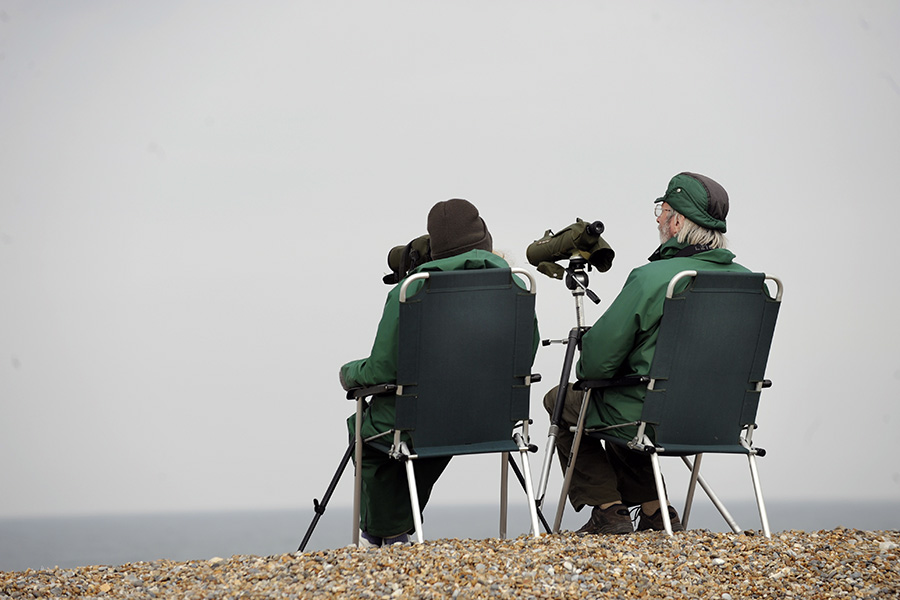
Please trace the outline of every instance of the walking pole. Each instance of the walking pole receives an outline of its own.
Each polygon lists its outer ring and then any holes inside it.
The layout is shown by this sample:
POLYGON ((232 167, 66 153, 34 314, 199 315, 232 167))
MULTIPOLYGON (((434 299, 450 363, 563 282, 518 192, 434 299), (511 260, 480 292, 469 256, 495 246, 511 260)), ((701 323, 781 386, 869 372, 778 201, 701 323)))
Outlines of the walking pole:
POLYGON ((321 502, 314 498, 313 501, 315 514, 311 523, 297 551, 298 552, 303 552, 320 518, 325 511, 327 505, 353 453, 355 446, 355 440, 352 440, 344 454, 338 467, 325 493, 321 502))
POLYGON ((601 302, 598 296, 588 289, 589 279, 585 269, 587 261, 579 255, 573 255, 569 260, 569 265, 566 269, 566 285, 571 291, 575 301, 576 317, 576 327, 571 330, 566 340, 543 340, 542 344, 546 346, 552 343, 562 343, 567 345, 554 408, 548 433, 548 437, 537 494, 537 505, 541 508, 546 492, 554 452, 561 422, 565 398, 575 354, 580 347, 581 338, 585 330, 584 321, 583 298, 586 294, 595 304, 601 302))

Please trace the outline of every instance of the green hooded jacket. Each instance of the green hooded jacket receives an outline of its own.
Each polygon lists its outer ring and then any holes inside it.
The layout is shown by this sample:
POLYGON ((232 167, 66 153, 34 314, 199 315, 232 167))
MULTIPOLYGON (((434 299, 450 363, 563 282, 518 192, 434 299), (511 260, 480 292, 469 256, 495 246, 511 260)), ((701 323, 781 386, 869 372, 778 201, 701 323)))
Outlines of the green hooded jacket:
MULTIPOLYGON (((749 271, 733 261, 735 255, 727 249, 715 249, 699 252, 689 256, 676 256, 686 245, 680 244, 673 238, 661 246, 648 263, 631 271, 622 290, 605 312, 583 337, 581 355, 576 367, 576 376, 580 379, 602 379, 648 375, 654 354, 667 286, 673 276, 684 270, 711 271, 749 271)), ((592 427, 633 422, 640 418, 646 386, 642 384, 605 390, 601 399, 594 398, 586 418, 586 426, 592 427)), ((632 439, 636 432, 636 427, 623 427, 609 431, 623 438, 632 439)), ((678 292, 688 286, 685 280, 678 292)))
MULTIPOLYGON (((369 357, 349 362, 341 367, 340 374, 342 382, 349 388, 395 382, 397 373, 399 322, 399 296, 402 280, 389 291, 369 357)), ((427 262, 412 270, 410 274, 429 271, 446 271, 493 268, 510 268, 506 261, 492 252, 476 249, 457 255, 427 262)), ((394 396, 380 396, 375 398, 363 421, 363 436, 370 436, 391 429, 394 423, 394 396)), ((540 338, 537 321, 535 317, 534 351, 536 352, 540 338)), ((409 296, 414 294, 421 288, 422 282, 413 282, 408 291, 409 296)), ((353 432, 355 414, 348 419, 348 425, 353 432)))

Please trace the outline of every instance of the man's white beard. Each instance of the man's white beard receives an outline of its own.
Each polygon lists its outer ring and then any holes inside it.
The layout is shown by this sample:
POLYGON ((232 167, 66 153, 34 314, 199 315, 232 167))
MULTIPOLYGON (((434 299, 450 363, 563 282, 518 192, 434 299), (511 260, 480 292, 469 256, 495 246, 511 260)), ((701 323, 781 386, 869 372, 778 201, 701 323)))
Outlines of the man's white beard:
POLYGON ((669 223, 672 217, 670 212, 669 218, 664 221, 658 224, 658 228, 660 243, 660 245, 663 245, 673 237, 670 231, 669 223))

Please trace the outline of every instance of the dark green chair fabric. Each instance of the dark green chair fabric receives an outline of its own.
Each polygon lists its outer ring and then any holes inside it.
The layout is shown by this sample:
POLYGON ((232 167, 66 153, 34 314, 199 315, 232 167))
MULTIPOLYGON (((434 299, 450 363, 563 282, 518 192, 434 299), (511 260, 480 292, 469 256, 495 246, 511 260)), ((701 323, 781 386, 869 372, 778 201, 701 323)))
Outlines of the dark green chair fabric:
POLYGON ((529 385, 533 353, 535 296, 513 282, 510 271, 505 269, 482 269, 431 273, 422 289, 400 305, 400 331, 396 428, 409 434, 412 439, 411 448, 418 456, 440 456, 490 452, 517 451, 517 446, 511 436, 515 425, 529 418, 529 385))
MULTIPOLYGON (((399 460, 411 461, 418 458, 491 453, 504 453, 519 452, 522 458, 526 492, 531 510, 533 533, 539 535, 528 457, 529 385, 540 377, 531 374, 535 333, 535 280, 523 269, 475 269, 457 271, 417 273, 407 278, 401 292, 399 331, 398 375, 396 385, 395 426, 389 435, 365 442, 399 460), (529 289, 514 271, 531 281, 529 289)), ((417 535, 422 542, 420 517, 417 496, 411 492, 417 535)), ((415 486, 413 469, 408 465, 407 472, 411 489, 415 486)), ((505 486, 501 498, 501 517, 505 518, 505 486)), ((506 532, 501 522, 501 536, 506 532)))
POLYGON ((741 442, 747 427, 754 427, 767 362, 780 303, 769 297, 764 288, 765 273, 737 273, 699 272, 686 290, 667 299, 650 377, 654 384, 645 397, 642 420, 649 424, 658 452, 670 455, 709 452, 750 454, 751 448, 741 442))
MULTIPOLYGON (((640 381, 648 387, 639 423, 630 423, 639 427, 634 439, 626 440, 611 433, 617 426, 584 431, 588 435, 651 454, 661 503, 666 505, 657 456, 680 456, 693 471, 682 521, 686 526, 695 486, 698 481, 735 532, 741 530, 698 472, 703 453, 742 454, 749 458, 751 475, 764 533, 771 535, 754 458, 765 454, 765 450, 753 446, 752 439, 761 391, 772 384, 764 378, 782 293, 781 281, 760 273, 701 272, 687 271, 675 276, 669 286, 650 375, 640 381), (771 279, 777 287, 773 298, 765 282, 771 279), (693 465, 686 456, 696 456, 693 465)), ((576 384, 581 389, 596 391, 610 385, 609 381, 583 381, 576 384)), ((615 383, 635 385, 635 380, 615 383)))

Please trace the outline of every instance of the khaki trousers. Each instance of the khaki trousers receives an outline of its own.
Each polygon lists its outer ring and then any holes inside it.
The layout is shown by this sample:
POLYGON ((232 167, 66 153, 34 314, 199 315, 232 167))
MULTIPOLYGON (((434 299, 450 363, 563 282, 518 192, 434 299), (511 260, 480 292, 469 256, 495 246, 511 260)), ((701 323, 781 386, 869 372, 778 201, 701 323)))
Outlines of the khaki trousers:
MULTIPOLYGON (((613 444, 604 445, 600 440, 584 436, 579 447, 568 496, 570 502, 578 512, 586 505, 595 506, 619 501, 631 506, 658 499, 650 457, 613 444)), ((570 383, 566 392, 561 422, 556 442, 556 448, 562 468, 565 469, 575 436, 568 427, 576 426, 584 392, 574 390, 570 383)), ((544 406, 551 418, 555 407, 558 387, 554 388, 544 396, 544 406)))

